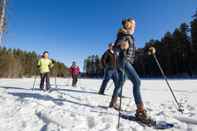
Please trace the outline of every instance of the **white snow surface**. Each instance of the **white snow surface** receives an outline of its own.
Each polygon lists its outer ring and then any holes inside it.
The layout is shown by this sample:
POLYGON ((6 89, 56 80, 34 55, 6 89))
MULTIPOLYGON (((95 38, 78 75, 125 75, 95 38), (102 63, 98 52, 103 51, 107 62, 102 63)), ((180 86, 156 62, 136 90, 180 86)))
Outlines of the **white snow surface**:
MULTIPOLYGON (((102 80, 92 79, 80 79, 77 87, 71 87, 71 78, 64 79, 62 78, 57 78, 57 88, 54 87, 55 80, 51 77, 52 92, 39 91, 39 79, 36 80, 35 88, 33 91, 32 89, 34 78, 24 78, 22 79, 0 79, 0 131, 152 131, 157 130, 150 127, 144 127, 134 121, 131 121, 121 118, 119 130, 117 128, 118 116, 118 112, 113 109, 103 107, 108 107, 114 87, 111 80, 105 92, 105 96, 97 94, 101 84, 102 80)), ((185 112, 182 114, 177 111, 175 103, 165 81, 161 80, 142 80, 141 91, 143 100, 148 113, 153 119, 157 120, 166 121, 175 124, 175 127, 164 131, 197 131, 197 80, 169 80, 170 83, 178 99, 184 106, 185 112)), ((126 81, 123 91, 124 98, 122 100, 122 108, 130 114, 135 114, 136 107, 134 101, 132 91, 132 83, 126 81)))

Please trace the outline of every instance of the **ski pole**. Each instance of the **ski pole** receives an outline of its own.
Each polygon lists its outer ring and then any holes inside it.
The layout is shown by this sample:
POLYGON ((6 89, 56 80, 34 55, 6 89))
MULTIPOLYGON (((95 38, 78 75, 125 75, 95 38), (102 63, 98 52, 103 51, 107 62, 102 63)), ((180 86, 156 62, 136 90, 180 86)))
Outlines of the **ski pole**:
MULTIPOLYGON (((37 67, 34 73, 35 73, 33 85, 32 92, 34 90, 36 82, 37 76, 38 69, 37 71, 38 67, 38 64, 37 67)), ((36 65, 36 61, 35 61, 31 64, 36 65)))
POLYGON ((120 123, 121 111, 122 99, 122 95, 123 89, 122 88, 124 87, 121 87, 121 88, 120 92, 121 90, 120 95, 120 107, 119 112, 118 123, 118 127, 117 125, 118 129, 120 127, 120 123))
POLYGON ((182 113, 183 113, 184 109, 182 109, 183 105, 182 107, 181 103, 179 103, 173 91, 171 86, 168 81, 167 77, 164 72, 159 62, 155 53, 156 53, 155 48, 154 47, 150 47, 149 50, 150 51, 152 51, 150 53, 152 54, 157 64, 157 65, 159 68, 166 83, 169 88, 174 99, 178 107, 178 111, 182 113))
POLYGON ((52 76, 54 74, 55 79, 54 77, 55 81, 55 88, 57 88, 57 79, 56 81, 57 74, 58 74, 56 69, 55 68, 55 62, 56 61, 52 60, 52 64, 54 65, 52 68, 52 76))
MULTIPOLYGON (((121 83, 120 97, 120 106, 118 120, 118 124, 117 126, 119 129, 120 125, 120 119, 121 115, 122 101, 123 88, 123 84, 121 83)), ((125 74, 124 69, 122 69, 123 76, 124 78, 124 82, 125 80, 125 74)), ((125 64, 123 64, 123 68, 125 68, 125 64)), ((120 84, 120 83, 119 82, 119 84, 120 84)))
POLYGON ((55 76, 55 88, 57 88, 57 84, 56 75, 55 76))
POLYGON ((36 74, 34 78, 33 86, 32 90, 34 90, 37 77, 36 74))

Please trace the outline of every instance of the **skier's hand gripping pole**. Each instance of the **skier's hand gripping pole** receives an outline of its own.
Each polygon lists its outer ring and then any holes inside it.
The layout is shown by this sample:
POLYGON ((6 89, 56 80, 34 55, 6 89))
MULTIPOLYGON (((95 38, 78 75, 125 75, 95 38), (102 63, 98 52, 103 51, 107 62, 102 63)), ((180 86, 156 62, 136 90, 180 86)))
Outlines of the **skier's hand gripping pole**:
POLYGON ((152 46, 151 46, 148 51, 148 55, 153 55, 154 58, 162 74, 162 75, 164 78, 166 82, 166 83, 170 90, 176 103, 178 107, 178 111, 182 113, 183 113, 184 109, 183 110, 183 105, 180 103, 178 101, 171 87, 165 74, 157 58, 156 53, 156 49, 152 46))
POLYGON ((148 53, 148 55, 155 55, 156 51, 157 50, 153 47, 150 47, 148 53))

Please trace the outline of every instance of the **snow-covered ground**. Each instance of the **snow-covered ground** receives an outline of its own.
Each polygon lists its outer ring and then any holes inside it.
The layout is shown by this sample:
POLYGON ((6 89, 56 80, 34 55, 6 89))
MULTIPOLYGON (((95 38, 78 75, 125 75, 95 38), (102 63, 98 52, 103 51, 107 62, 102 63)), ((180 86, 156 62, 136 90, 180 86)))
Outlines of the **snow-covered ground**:
MULTIPOLYGON (((117 129, 118 112, 112 109, 103 108, 108 106, 111 98, 113 87, 108 86, 106 93, 108 95, 102 96, 97 94, 102 80, 83 79, 79 80, 78 87, 74 88, 70 86, 71 82, 71 79, 67 79, 57 78, 57 89, 54 85, 54 79, 51 79, 51 84, 54 89, 51 93, 38 90, 39 81, 36 82, 36 89, 32 91, 33 79, 24 79, 0 79, 0 131, 117 131, 115 130, 124 131, 154 131, 154 129, 149 127, 144 127, 133 121, 121 119, 120 129, 117 129)), ((157 120, 165 120, 176 125, 174 128, 168 129, 165 131, 197 131, 197 80, 171 80, 169 81, 173 88, 177 97, 184 105, 185 111, 183 115, 176 111, 176 107, 168 88, 163 80, 142 80, 142 94, 145 105, 151 117, 157 120)), ((123 109, 134 114, 136 109, 132 95, 132 85, 128 80, 123 91, 124 98, 123 99, 123 109)))

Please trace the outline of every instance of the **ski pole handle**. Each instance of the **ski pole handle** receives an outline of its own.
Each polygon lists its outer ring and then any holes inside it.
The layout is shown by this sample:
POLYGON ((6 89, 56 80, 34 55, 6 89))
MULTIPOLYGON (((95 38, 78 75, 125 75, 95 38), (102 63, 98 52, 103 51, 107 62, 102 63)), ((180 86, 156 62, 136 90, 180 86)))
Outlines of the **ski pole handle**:
POLYGON ((152 46, 149 48, 148 55, 154 55, 156 53, 156 49, 152 46))

